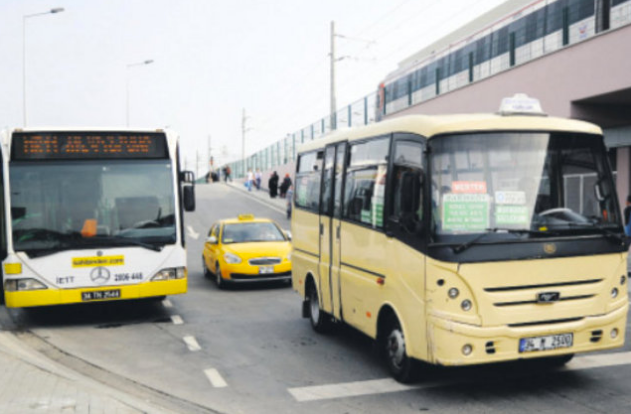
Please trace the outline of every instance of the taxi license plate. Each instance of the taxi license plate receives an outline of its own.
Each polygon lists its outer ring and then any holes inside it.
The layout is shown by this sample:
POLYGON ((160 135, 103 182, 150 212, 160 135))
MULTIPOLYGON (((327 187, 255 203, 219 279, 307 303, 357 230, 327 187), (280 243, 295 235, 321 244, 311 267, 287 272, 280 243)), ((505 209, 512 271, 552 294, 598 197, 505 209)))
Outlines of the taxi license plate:
POLYGON ((259 269, 259 274, 269 274, 274 273, 274 267, 272 266, 260 266, 259 269))
POLYGON ((82 301, 102 300, 109 299, 113 299, 120 298, 121 294, 120 288, 115 290, 91 291, 86 292, 82 292, 82 301))
POLYGON ((562 348, 568 348, 573 346, 573 333, 563 333, 565 334, 560 334, 526 338, 520 338, 519 351, 520 353, 525 352, 540 351, 557 349, 562 348))

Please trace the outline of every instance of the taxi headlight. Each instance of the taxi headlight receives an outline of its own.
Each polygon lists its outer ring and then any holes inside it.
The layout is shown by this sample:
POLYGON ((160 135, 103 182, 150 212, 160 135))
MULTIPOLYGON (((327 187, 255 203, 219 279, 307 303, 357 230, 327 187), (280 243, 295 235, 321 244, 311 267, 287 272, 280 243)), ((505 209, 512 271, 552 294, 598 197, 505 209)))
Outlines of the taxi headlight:
POLYGON ((291 256, 293 255, 290 253, 292 252, 288 253, 287 257, 287 261, 291 261, 291 256))
POLYGON ((169 268, 163 269, 157 272, 151 279, 151 281, 163 281, 170 280, 181 279, 185 278, 186 274, 186 267, 178 267, 176 268, 169 268))
POLYGON ((234 254, 230 253, 225 253, 224 255, 224 259, 226 263, 231 264, 238 264, 242 262, 241 258, 234 254))
POLYGON ((42 283, 35 279, 29 278, 23 278, 25 279, 20 279, 6 280, 4 286, 5 291, 13 292, 14 291, 21 291, 38 290, 47 289, 47 287, 42 283))

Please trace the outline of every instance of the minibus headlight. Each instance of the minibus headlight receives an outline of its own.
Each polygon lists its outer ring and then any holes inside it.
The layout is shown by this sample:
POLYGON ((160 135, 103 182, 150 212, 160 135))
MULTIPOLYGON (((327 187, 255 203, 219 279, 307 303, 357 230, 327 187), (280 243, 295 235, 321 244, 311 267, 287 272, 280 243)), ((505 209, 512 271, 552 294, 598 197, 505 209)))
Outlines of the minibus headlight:
POLYGON ((462 310, 467 311, 471 310, 472 306, 472 302, 470 300, 466 299, 463 302, 462 300, 461 306, 462 310))
POLYGON ((21 279, 6 280, 4 287, 5 291, 13 292, 14 291, 23 291, 38 290, 47 289, 47 287, 42 283, 35 279, 29 278, 21 279))
POLYGON ((170 280, 181 279, 185 278, 186 274, 186 267, 178 267, 176 268, 169 268, 163 269, 157 272, 151 279, 151 281, 163 281, 170 280))
POLYGON ((613 288, 611 292, 611 297, 615 299, 618 295, 618 293, 619 293, 617 288, 613 288))
POLYGON ((224 256, 224 260, 229 264, 238 264, 242 262, 241 258, 234 254, 230 253, 225 253, 224 256))
POLYGON ((448 296, 452 299, 453 299, 457 298, 459 294, 459 290, 456 288, 450 288, 448 291, 448 296))

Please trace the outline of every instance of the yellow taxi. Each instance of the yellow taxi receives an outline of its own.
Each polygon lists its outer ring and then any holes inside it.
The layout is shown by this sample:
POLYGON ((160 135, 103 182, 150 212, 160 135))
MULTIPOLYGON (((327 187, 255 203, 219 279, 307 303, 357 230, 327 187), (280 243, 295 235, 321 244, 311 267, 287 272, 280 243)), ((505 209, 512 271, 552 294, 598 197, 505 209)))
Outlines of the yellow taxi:
POLYGON ((202 256, 202 267, 205 277, 213 277, 219 288, 223 288, 228 283, 238 283, 280 281, 291 282, 291 236, 289 232, 284 232, 277 223, 270 219, 256 218, 252 215, 241 215, 234 219, 222 220, 212 225, 205 243, 202 256))

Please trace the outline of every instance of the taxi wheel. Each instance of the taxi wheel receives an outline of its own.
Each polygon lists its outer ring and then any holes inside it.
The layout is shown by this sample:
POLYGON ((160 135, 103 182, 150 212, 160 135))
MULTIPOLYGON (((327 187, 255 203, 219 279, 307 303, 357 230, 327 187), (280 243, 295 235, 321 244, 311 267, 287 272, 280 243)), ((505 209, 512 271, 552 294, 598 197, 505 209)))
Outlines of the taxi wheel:
POLYGON ((387 323, 386 328, 381 339, 381 345, 382 351, 387 367, 394 379, 402 383, 410 383, 416 379, 416 361, 407 355, 405 337, 399 321, 395 316, 391 316, 387 323))
POLYGON ((206 265, 205 260, 203 255, 202 257, 202 265, 203 273, 204 277, 209 278, 211 274, 207 266, 206 265))
POLYGON ((313 283, 310 286, 307 297, 309 313, 309 318, 313 329, 319 333, 325 333, 331 330, 332 324, 331 316, 322 310, 320 309, 317 289, 313 283))
POLYGON ((219 263, 216 264, 215 277, 215 282, 218 288, 221 289, 225 288, 225 283, 222 276, 221 275, 221 271, 219 263))

